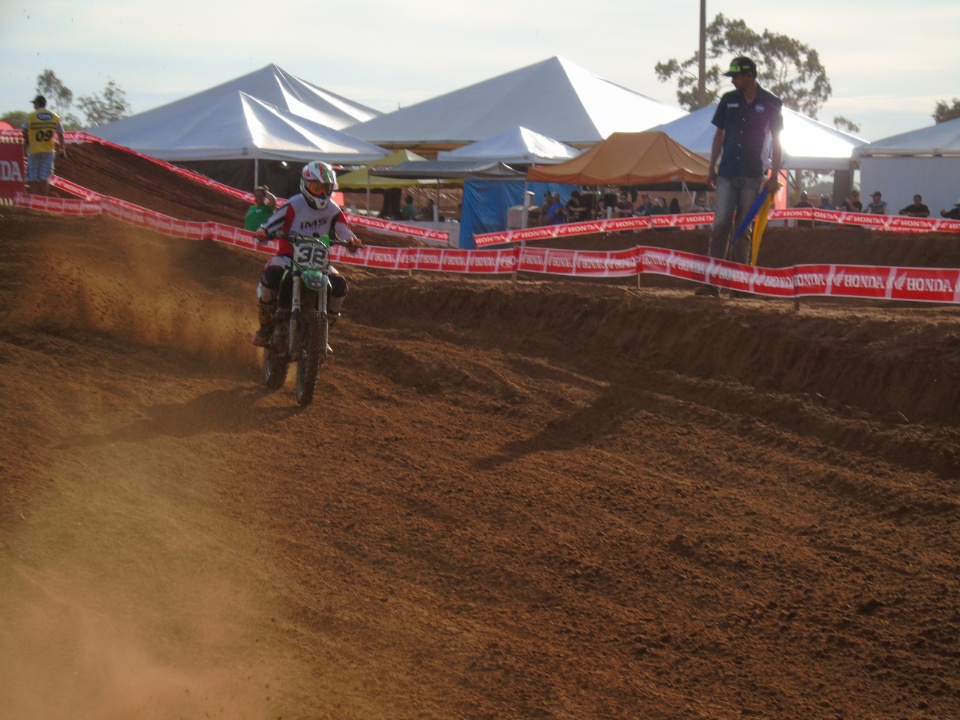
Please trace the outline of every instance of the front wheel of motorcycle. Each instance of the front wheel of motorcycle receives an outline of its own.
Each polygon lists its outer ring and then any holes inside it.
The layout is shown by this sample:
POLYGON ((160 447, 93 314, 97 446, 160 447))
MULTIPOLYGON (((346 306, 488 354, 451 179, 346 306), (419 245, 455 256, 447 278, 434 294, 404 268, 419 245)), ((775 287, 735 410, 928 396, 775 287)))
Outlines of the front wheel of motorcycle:
POLYGON ((327 346, 328 324, 318 311, 302 311, 300 317, 302 343, 298 359, 296 395, 299 405, 304 408, 312 402, 315 390, 319 368, 325 359, 327 352, 327 346))
POLYGON ((263 355, 262 375, 264 384, 268 390, 274 391, 280 389, 284 384, 288 372, 289 360, 282 356, 277 355, 270 346, 264 348, 263 355))

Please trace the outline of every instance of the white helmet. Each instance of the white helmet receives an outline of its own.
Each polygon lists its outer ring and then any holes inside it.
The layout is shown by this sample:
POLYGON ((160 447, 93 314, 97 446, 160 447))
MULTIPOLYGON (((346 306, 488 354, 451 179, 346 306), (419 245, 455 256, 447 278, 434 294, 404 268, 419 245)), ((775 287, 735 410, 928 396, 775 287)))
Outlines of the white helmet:
POLYGON ((331 193, 337 189, 336 173, 328 163, 320 161, 313 161, 304 166, 301 173, 301 182, 300 186, 301 192, 309 204, 316 209, 322 209, 326 207, 331 193))

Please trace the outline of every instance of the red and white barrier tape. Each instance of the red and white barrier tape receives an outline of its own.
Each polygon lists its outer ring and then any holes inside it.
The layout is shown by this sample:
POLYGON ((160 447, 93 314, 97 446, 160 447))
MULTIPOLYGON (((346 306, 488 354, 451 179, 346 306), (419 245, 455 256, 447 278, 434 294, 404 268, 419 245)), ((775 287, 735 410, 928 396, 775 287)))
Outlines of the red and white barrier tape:
MULTIPOLYGON (((521 246, 514 244, 499 249, 469 250, 446 248, 395 248, 366 246, 353 255, 336 245, 331 249, 333 259, 342 264, 387 270, 426 271, 472 274, 503 274, 517 271, 584 278, 628 277, 643 274, 658 274, 762 295, 788 298, 820 296, 960 304, 960 269, 882 267, 839 265, 807 265, 773 269, 747 266, 669 249, 641 246, 619 251, 592 251, 521 246)), ((206 239, 261 252, 275 252, 275 242, 258 246, 251 232, 217 223, 181 221, 115 198, 104 197, 74 185, 83 198, 73 199, 54 198, 17 193, 16 206, 65 215, 104 215, 165 234, 195 240, 206 239)), ((653 218, 634 218, 648 223, 653 218)))
MULTIPOLYGON (((713 223, 714 214, 710 212, 673 215, 660 215, 579 222, 481 234, 474 236, 475 245, 479 248, 494 245, 591 234, 673 227, 688 229, 713 223)), ((917 233, 932 232, 960 232, 960 220, 919 218, 822 210, 815 208, 791 208, 787 209, 772 209, 769 215, 769 220, 790 220, 813 221, 836 224, 856 225, 887 232, 917 233)))

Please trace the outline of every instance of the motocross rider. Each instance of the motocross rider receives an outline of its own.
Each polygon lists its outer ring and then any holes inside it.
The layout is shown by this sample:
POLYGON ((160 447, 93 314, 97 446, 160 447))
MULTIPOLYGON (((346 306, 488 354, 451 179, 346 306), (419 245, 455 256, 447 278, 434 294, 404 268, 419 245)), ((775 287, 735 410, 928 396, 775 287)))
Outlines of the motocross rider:
MULTIPOLYGON (((313 161, 304 166, 301 172, 300 194, 293 196, 258 229, 256 235, 258 243, 276 237, 279 242, 277 253, 264 265, 257 290, 259 329, 253 339, 253 344, 262 347, 269 343, 279 287, 285 270, 292 265, 293 248, 286 238, 292 234, 336 237, 354 247, 362 247, 361 242, 347 224, 341 209, 329 197, 337 188, 336 173, 327 162, 313 161)), ((331 322, 338 318, 348 289, 346 280, 331 266, 330 271, 331 289, 328 312, 331 322)))

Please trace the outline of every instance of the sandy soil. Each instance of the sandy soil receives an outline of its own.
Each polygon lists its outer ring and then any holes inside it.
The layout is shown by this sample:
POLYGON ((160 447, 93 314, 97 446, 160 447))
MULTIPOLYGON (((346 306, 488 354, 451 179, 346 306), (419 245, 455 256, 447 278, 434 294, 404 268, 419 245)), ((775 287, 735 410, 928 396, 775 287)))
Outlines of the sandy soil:
MULTIPOLYGON (((536 279, 494 281, 345 270, 352 290, 312 407, 299 412, 290 385, 271 395, 259 387, 253 290, 262 257, 214 244, 166 238, 103 218, 69 219, 3 208, 0 234, 0 657, 0 718, 337 718, 960 718, 960 501, 960 314, 955 308, 809 301, 798 312, 785 301, 694 298, 689 287, 644 282, 642 287, 536 279)), ((832 253, 844 262, 957 266, 955 240, 813 229, 771 233, 767 259, 832 253)), ((174 204, 182 189, 172 180, 138 191, 126 159, 104 163, 134 203, 174 204)), ((646 233, 641 242, 702 244, 702 234, 646 233)), ((95 188, 72 154, 76 182, 95 188)), ((638 237, 618 236, 594 241, 637 245, 638 237)))

